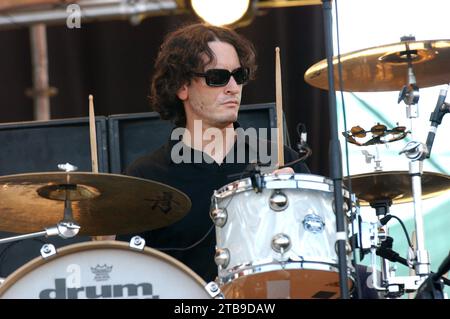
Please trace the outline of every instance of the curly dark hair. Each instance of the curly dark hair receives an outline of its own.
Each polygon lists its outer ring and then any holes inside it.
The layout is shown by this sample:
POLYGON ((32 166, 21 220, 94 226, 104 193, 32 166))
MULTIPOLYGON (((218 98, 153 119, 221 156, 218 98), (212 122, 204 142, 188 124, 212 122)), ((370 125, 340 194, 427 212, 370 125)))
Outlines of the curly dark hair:
POLYGON ((250 69, 249 78, 253 79, 257 67, 256 62, 256 54, 253 44, 243 37, 231 29, 224 27, 219 27, 198 23, 185 26, 168 34, 160 48, 155 64, 155 72, 152 79, 150 101, 153 109, 159 113, 162 119, 170 120, 178 126, 185 126, 186 122, 186 116, 182 101, 177 97, 177 92, 184 84, 189 83, 193 77, 193 72, 203 72, 206 65, 215 59, 214 54, 207 43, 218 40, 233 45, 237 52, 242 67, 246 67, 250 69), (202 54, 206 54, 207 62, 201 58, 202 54))

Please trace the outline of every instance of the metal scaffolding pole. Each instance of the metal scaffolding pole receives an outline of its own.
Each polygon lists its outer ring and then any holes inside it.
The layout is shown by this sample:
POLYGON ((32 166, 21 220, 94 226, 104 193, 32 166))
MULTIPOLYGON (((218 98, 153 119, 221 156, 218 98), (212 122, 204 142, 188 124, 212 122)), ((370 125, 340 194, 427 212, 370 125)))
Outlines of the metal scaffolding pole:
POLYGON ((35 24, 30 27, 30 38, 32 62, 33 84, 33 89, 27 91, 27 95, 31 96, 34 100, 34 120, 48 120, 51 118, 49 97, 55 94, 56 90, 49 87, 48 64, 46 29, 45 24, 35 24))

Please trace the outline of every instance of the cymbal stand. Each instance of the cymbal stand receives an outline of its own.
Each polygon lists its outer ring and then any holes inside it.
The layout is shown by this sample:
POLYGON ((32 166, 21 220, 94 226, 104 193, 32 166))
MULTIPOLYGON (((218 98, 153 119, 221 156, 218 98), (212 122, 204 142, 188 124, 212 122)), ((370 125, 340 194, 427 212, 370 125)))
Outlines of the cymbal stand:
POLYGON ((54 226, 49 227, 42 231, 21 235, 0 239, 0 244, 16 241, 39 237, 44 237, 59 236, 65 239, 71 238, 77 235, 81 227, 73 220, 72 213, 71 201, 66 199, 65 202, 64 214, 64 218, 54 226))
MULTIPOLYGON (((424 231, 424 227, 422 209, 422 189, 421 176, 423 172, 423 160, 427 157, 428 151, 427 146, 423 143, 414 141, 413 119, 418 118, 418 112, 417 103, 419 99, 419 92, 413 70, 412 65, 413 55, 417 53, 410 49, 407 41, 416 39, 413 37, 403 37, 401 41, 405 41, 406 49, 405 53, 407 58, 408 68, 408 85, 401 90, 398 102, 403 100, 407 106, 407 116, 411 121, 411 129, 413 140, 407 144, 399 154, 404 154, 409 160, 409 172, 411 177, 416 238, 416 251, 413 251, 409 257, 409 263, 413 265, 415 270, 416 276, 409 276, 404 279, 413 280, 412 288, 418 289, 423 280, 430 274, 430 263, 428 251, 425 248, 424 231)), ((395 281, 403 282, 400 277, 393 277, 388 283, 395 281)))
POLYGON ((428 153, 428 150, 425 144, 413 141, 407 144, 400 154, 405 154, 408 159, 410 159, 409 167, 412 183, 412 191, 413 197, 416 232, 416 243, 415 266, 416 274, 420 276, 426 276, 430 273, 429 264, 429 255, 425 248, 424 239, 424 230, 422 210, 422 193, 421 176, 423 172, 423 161, 426 157, 428 153))

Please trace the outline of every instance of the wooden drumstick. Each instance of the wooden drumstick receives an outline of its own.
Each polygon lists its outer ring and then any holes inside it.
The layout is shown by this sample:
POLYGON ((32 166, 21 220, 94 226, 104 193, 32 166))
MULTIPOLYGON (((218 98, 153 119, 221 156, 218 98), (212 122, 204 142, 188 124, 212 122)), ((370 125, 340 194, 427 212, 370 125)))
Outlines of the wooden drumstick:
MULTIPOLYGON (((90 137, 91 157, 92 173, 98 173, 98 164, 97 149, 96 128, 94 108, 93 100, 93 96, 89 94, 89 121, 90 137)), ((96 241, 105 240, 114 240, 116 235, 107 235, 105 236, 91 236, 92 240, 96 241)))
POLYGON ((284 166, 284 151, 283 128, 283 120, 282 97, 282 89, 281 70, 280 55, 280 51, 279 47, 275 47, 276 59, 275 71, 276 87, 276 104, 277 126, 277 139, 278 161, 278 167, 284 166))
POLYGON ((95 117, 93 101, 93 96, 89 94, 89 120, 90 138, 91 158, 92 172, 94 173, 98 173, 98 162, 97 147, 96 130, 95 117))

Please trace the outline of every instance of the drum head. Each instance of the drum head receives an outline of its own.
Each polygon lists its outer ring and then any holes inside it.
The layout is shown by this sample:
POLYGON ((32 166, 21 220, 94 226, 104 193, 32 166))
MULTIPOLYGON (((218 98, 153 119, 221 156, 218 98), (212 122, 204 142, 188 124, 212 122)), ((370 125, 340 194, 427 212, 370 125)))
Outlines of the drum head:
POLYGON ((58 250, 57 254, 47 259, 39 257, 24 265, 8 277, 0 287, 0 298, 55 299, 83 299, 106 298, 113 299, 136 298, 154 299, 161 298, 187 299, 210 298, 204 287, 206 283, 184 264, 167 255, 147 247, 142 251, 131 249, 127 243, 114 241, 98 241, 71 245, 58 250))

